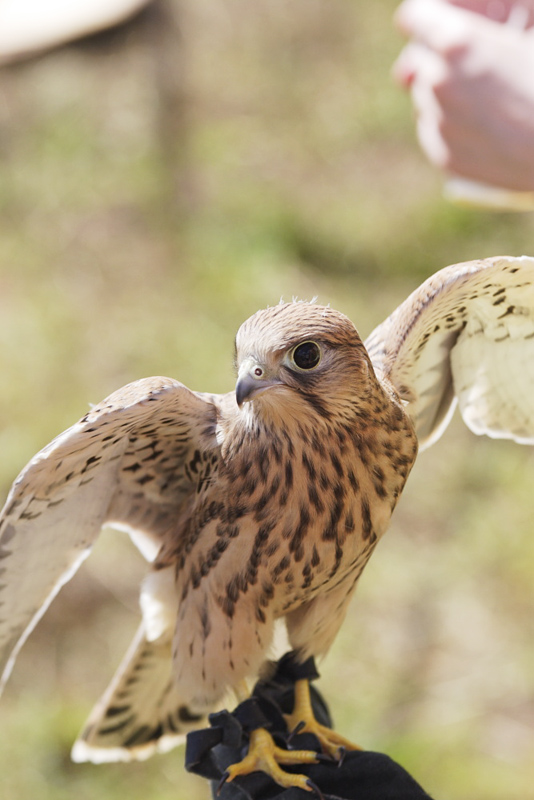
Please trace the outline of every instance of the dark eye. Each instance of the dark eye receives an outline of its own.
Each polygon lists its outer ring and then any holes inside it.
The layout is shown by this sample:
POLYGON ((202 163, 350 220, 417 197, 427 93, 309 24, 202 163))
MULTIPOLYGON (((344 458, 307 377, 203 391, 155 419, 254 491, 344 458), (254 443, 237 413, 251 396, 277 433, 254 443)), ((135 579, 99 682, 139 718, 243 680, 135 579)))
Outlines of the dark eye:
POLYGON ((302 370, 310 370, 316 367, 319 363, 321 359, 321 351, 318 345, 312 341, 307 341, 297 346, 294 350, 292 356, 292 360, 297 367, 302 370))

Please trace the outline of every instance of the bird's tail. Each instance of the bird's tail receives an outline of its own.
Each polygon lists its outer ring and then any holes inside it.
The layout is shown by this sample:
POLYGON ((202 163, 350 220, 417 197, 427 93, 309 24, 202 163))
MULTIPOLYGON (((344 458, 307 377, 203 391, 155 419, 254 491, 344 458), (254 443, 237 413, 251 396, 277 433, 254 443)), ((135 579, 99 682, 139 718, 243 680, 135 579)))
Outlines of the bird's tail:
POLYGON ((116 761, 144 760, 156 752, 165 752, 183 742, 188 731, 203 726, 206 718, 192 713, 175 687, 172 677, 172 642, 166 638, 148 642, 145 633, 145 625, 142 623, 110 685, 93 710, 72 751, 72 759, 77 762, 90 761, 96 763, 116 761))

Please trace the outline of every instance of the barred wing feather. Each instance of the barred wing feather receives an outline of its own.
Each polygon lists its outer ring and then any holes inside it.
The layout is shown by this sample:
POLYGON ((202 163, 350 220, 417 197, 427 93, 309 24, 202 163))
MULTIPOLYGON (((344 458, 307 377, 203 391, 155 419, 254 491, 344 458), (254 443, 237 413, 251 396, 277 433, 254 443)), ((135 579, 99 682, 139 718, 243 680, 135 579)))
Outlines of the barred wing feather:
POLYGON ((208 452, 210 458, 216 459, 215 425, 216 411, 212 398, 194 393, 178 382, 168 378, 150 378, 135 382, 117 391, 59 436, 32 459, 14 483, 0 518, 0 672, 3 686, 9 675, 18 650, 63 584, 70 579, 89 552, 102 526, 107 522, 125 528, 149 559, 155 557, 162 536, 172 525, 180 509, 193 490, 195 454, 208 452))
POLYGON ((446 427, 457 402, 464 421, 473 432, 496 438, 510 438, 525 444, 534 443, 534 259, 525 256, 516 258, 504 256, 454 265, 437 272, 408 297, 367 339, 366 345, 376 372, 396 388, 413 421, 422 449, 436 441, 446 427))

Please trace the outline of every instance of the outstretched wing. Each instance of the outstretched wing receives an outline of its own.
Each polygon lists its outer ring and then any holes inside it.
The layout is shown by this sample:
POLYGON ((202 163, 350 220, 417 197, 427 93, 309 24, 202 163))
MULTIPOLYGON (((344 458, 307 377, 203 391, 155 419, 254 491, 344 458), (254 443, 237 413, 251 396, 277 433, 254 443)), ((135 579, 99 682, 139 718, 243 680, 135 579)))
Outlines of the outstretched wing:
POLYGON ((63 584, 70 579, 89 552, 102 526, 107 523, 126 529, 149 561, 155 557, 163 534, 171 528, 184 504, 217 461, 218 449, 215 436, 217 398, 193 393, 177 381, 159 377, 136 381, 115 392, 47 446, 33 458, 14 483, 0 518, 0 663, 1 687, 7 678, 19 648, 63 584))
POLYGON ((496 438, 511 438, 521 443, 534 443, 534 259, 525 256, 516 258, 504 256, 453 265, 438 272, 426 281, 414 292, 370 335, 365 344, 378 375, 390 381, 406 404, 406 411, 413 420, 422 449, 437 440, 448 423, 457 401, 464 420, 472 431, 496 438))

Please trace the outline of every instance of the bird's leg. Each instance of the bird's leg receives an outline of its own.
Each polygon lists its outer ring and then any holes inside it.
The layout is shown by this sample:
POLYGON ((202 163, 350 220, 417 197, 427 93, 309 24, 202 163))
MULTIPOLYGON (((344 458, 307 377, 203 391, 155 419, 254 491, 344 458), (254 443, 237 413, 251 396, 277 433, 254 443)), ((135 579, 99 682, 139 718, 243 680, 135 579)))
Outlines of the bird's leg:
POLYGON ((312 781, 304 775, 285 772, 280 765, 311 764, 318 763, 317 754, 311 751, 297 750, 289 751, 278 747, 275 743, 271 734, 264 728, 259 727, 251 731, 250 736, 248 753, 242 761, 229 766, 222 779, 220 785, 237 777, 247 775, 253 772, 261 771, 267 774, 277 783, 285 788, 296 787, 311 791, 319 792, 312 781))
POLYGON ((316 736, 320 743, 323 752, 338 760, 342 758, 344 752, 348 750, 361 750, 361 747, 351 742, 331 729, 319 723, 315 717, 312 706, 310 694, 310 684, 307 678, 296 679, 294 692, 295 698, 293 712, 285 717, 289 730, 300 733, 308 732, 316 736))
POLYGON ((251 690, 246 680, 247 679, 242 679, 233 689, 235 695, 238 702, 239 703, 243 702, 248 699, 251 695, 251 690))
POLYGON ((255 728, 249 727, 249 746, 247 755, 239 762, 229 766, 222 778, 220 787, 227 781, 259 771, 266 773, 277 783, 285 788, 295 787, 313 791, 321 797, 320 791, 306 775, 286 772, 283 767, 287 765, 303 765, 316 764, 327 758, 342 761, 344 752, 348 750, 360 750, 358 746, 317 721, 312 706, 309 680, 317 677, 313 660, 300 664, 290 655, 284 659, 284 673, 294 684, 294 705, 292 713, 284 716, 291 733, 287 741, 288 745, 294 733, 311 732, 318 740, 323 753, 318 753, 312 750, 291 750, 278 747, 269 731, 264 727, 265 719, 261 715, 255 719, 255 728))

